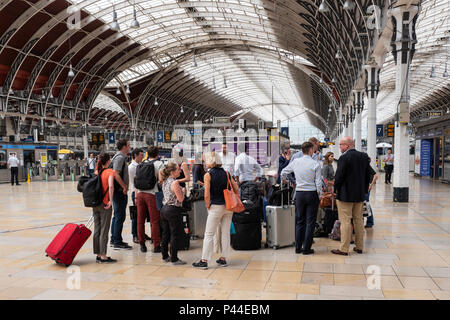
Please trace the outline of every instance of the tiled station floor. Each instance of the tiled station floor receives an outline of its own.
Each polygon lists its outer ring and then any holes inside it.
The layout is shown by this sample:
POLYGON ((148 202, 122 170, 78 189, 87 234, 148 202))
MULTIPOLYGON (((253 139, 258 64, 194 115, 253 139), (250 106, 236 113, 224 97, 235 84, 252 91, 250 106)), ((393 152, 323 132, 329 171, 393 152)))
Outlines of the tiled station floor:
MULTIPOLYGON (((0 299, 301 299, 450 299, 450 186, 430 180, 411 177, 410 202, 406 204, 395 204, 392 200, 392 185, 384 185, 382 175, 371 197, 375 220, 374 228, 366 231, 365 252, 362 256, 351 251, 350 257, 332 255, 329 250, 337 248, 338 242, 324 238, 317 238, 314 247, 316 253, 311 256, 295 255, 293 247, 278 250, 264 249, 253 251, 233 251, 227 268, 216 267, 215 263, 207 270, 194 270, 190 264, 201 256, 202 240, 191 241, 192 250, 180 252, 180 257, 189 263, 185 266, 173 266, 162 263, 161 254, 141 253, 137 245, 130 251, 109 251, 109 255, 119 260, 117 264, 107 265, 95 263, 95 257, 92 253, 92 237, 85 245, 73 263, 81 269, 80 288, 71 290, 74 286, 72 270, 55 264, 44 255, 44 250, 55 234, 68 222, 81 222, 88 219, 91 211, 83 207, 81 197, 74 182, 34 182, 12 187, 7 184, 0 185, 0 286, 0 299), (381 266, 381 289, 367 289, 368 265, 381 266)), ((125 240, 132 244, 128 213, 124 232, 125 240)))

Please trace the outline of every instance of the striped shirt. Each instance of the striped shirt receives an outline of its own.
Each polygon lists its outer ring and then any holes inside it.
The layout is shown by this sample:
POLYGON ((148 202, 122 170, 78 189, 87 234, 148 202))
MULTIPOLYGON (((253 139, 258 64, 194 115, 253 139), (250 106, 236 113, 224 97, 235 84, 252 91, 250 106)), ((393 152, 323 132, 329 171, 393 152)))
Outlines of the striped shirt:
POLYGON ((322 182, 321 167, 319 163, 308 155, 304 155, 300 158, 297 158, 290 162, 288 166, 282 170, 281 175, 281 179, 285 180, 287 175, 293 172, 295 176, 296 180, 296 191, 317 191, 320 199, 322 191, 322 182))

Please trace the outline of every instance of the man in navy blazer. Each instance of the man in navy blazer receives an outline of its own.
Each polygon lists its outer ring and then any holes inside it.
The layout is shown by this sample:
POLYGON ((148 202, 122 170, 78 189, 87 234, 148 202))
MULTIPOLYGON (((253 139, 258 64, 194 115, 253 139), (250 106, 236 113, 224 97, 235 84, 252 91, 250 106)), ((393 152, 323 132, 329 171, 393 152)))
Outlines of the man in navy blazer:
POLYGON ((334 188, 336 195, 338 211, 338 216, 341 223, 341 244, 339 250, 332 250, 331 253, 342 255, 348 255, 352 234, 352 226, 351 221, 353 218, 353 224, 355 232, 355 246, 354 251, 358 253, 362 253, 364 244, 364 220, 362 210, 364 200, 368 190, 371 175, 376 174, 370 165, 368 155, 354 149, 354 140, 348 136, 340 139, 340 149, 343 154, 339 157, 335 179, 334 188))

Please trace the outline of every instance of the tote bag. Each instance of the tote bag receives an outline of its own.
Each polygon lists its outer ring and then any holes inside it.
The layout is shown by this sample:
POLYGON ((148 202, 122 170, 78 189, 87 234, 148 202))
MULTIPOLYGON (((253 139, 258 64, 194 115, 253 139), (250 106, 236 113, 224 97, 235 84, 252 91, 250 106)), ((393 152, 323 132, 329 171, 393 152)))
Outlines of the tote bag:
POLYGON ((224 194, 226 210, 239 213, 244 211, 246 209, 245 208, 240 199, 240 196, 233 191, 231 184, 229 173, 227 171, 227 189, 223 190, 224 194))

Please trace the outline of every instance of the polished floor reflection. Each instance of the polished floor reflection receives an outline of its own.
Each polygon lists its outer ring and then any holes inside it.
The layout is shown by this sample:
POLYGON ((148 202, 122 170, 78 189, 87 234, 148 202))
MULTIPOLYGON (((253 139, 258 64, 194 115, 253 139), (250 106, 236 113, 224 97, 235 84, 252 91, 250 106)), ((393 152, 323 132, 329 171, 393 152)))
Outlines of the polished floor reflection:
MULTIPOLYGON (((201 255, 202 240, 191 241, 192 250, 180 252, 180 258, 189 262, 186 266, 171 266, 162 262, 160 254, 141 253, 137 245, 130 251, 109 251, 109 255, 119 260, 116 265, 95 264, 91 238, 82 249, 74 262, 74 267, 68 269, 54 264, 44 253, 46 246, 67 221, 81 223, 89 218, 91 210, 82 206, 81 194, 76 191, 76 184, 72 182, 35 182, 12 187, 6 184, 0 186, 0 299, 450 299, 450 186, 425 179, 411 177, 410 202, 405 204, 392 203, 392 186, 378 183, 371 197, 375 220, 375 228, 366 230, 365 253, 360 255, 353 252, 347 257, 332 255, 330 250, 338 247, 338 242, 324 238, 315 239, 315 254, 311 256, 295 255, 293 247, 278 250, 264 249, 253 251, 233 251, 227 268, 212 266, 207 270, 195 270, 189 265, 201 255), (380 272, 380 288, 377 290, 370 266, 376 266, 380 272), (79 273, 81 282, 77 283, 76 277, 79 273)), ((124 240, 132 244, 128 214, 124 230, 124 240)))

